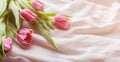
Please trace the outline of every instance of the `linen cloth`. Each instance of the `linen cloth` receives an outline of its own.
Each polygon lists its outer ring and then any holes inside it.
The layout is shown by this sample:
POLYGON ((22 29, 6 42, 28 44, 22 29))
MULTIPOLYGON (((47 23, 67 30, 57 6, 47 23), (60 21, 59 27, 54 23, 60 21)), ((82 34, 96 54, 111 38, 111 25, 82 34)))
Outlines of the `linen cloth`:
MULTIPOLYGON (((33 43, 30 48, 22 49, 20 48, 16 45, 14 45, 12 51, 10 52, 8 57, 3 58, 3 61, 1 62, 120 62, 120 5, 119 0, 42 0, 45 4, 46 11, 52 11, 64 13, 69 15, 72 16, 70 22, 72 26, 70 27, 72 28, 67 31, 57 30, 59 29, 57 29, 51 32, 51 35, 52 37, 55 41, 58 46, 58 49, 53 48, 45 39, 37 34, 34 33, 33 35, 34 39, 33 38, 33 43)), ((24 27, 31 27, 25 22, 23 23, 24 27)))

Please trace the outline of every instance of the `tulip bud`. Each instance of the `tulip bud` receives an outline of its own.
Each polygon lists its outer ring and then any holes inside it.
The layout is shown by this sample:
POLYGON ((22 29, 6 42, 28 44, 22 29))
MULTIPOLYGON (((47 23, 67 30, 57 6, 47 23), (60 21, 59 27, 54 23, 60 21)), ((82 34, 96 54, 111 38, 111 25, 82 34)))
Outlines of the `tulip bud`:
POLYGON ((12 39, 11 38, 7 38, 3 40, 4 42, 4 50, 6 51, 10 51, 12 47, 13 43, 12 39))
POLYGON ((31 22, 35 22, 36 21, 38 17, 35 13, 28 9, 25 9, 21 10, 20 14, 26 21, 31 22))
POLYGON ((32 7, 37 10, 39 11, 43 11, 44 9, 44 4, 38 0, 32 0, 32 7))
POLYGON ((54 19, 54 24, 56 27, 57 28, 63 30, 68 30, 70 27, 70 23, 68 21, 69 19, 65 16, 64 15, 59 13, 59 14, 56 15, 54 19))
POLYGON ((34 30, 30 29, 23 28, 19 30, 17 35, 16 36, 17 40, 22 44, 31 44, 32 42, 32 35, 30 35, 34 32, 32 31, 34 30))

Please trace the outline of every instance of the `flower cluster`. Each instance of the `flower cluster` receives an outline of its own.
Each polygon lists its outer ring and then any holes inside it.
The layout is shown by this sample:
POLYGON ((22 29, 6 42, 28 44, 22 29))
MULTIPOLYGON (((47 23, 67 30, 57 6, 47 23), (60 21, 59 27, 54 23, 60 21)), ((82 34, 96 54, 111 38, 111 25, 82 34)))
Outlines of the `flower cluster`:
MULTIPOLYGON (((65 14, 53 12, 45 12, 45 6, 41 1, 37 0, 0 0, 0 7, 1 5, 0 12, 0 27, 4 29, 0 29, 0 46, 1 44, 0 51, 1 49, 0 54, 1 57, 6 56, 7 52, 11 52, 10 51, 12 48, 13 42, 19 44, 21 45, 19 46, 31 45, 32 43, 32 38, 33 40, 32 34, 33 34, 35 30, 36 31, 48 41, 53 47, 57 48, 57 47, 50 35, 50 31, 55 29, 56 28, 63 30, 68 30, 70 28, 69 17, 68 18, 65 14), (23 21, 27 21, 33 28, 27 29, 29 28, 22 27, 22 23, 23 21), (34 28, 34 31, 33 30, 34 28)), ((0 58, 1 61, 3 59, 1 58, 0 58)))

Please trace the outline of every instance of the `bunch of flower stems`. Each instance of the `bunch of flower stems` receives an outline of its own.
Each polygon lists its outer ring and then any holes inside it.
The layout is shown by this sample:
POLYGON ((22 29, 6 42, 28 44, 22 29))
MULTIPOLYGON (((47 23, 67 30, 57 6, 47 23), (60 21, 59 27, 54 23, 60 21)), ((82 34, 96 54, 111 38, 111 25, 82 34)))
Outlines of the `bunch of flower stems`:
POLYGON ((45 6, 41 1, 37 0, 0 0, 0 60, 2 60, 2 57, 7 55, 7 53, 11 50, 13 43, 13 42, 18 45, 20 46, 27 45, 31 45, 32 41, 32 33, 37 31, 37 33, 44 37, 53 47, 57 48, 57 47, 52 38, 50 35, 50 31, 55 29, 55 27, 59 29, 66 30, 68 30, 70 28, 70 24, 68 22, 69 19, 64 15, 59 13, 58 15, 56 12, 47 12, 45 11, 45 7, 43 6, 45 6), (26 21, 33 27, 29 29, 22 26, 23 21, 26 21))

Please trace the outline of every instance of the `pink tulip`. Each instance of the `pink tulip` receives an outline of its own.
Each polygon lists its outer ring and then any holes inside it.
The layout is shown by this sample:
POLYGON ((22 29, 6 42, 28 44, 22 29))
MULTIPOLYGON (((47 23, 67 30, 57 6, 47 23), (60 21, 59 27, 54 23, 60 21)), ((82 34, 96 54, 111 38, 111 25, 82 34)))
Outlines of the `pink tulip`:
POLYGON ((34 32, 32 31, 34 30, 30 29, 23 28, 19 30, 17 35, 16 36, 17 39, 20 43, 25 44, 31 44, 32 42, 32 35, 30 35, 34 32))
POLYGON ((18 33, 21 34, 26 34, 27 33, 32 34, 33 32, 33 30, 31 29, 23 28, 19 30, 18 33))
POLYGON ((35 13, 28 9, 25 9, 21 10, 20 14, 26 21, 31 22, 35 22, 36 21, 38 17, 35 13))
POLYGON ((70 23, 68 21, 69 19, 65 16, 62 14, 58 13, 55 17, 54 20, 54 24, 56 27, 57 28, 63 30, 68 30, 70 27, 70 23))
POLYGON ((44 4, 38 0, 32 0, 32 7, 37 10, 42 11, 44 10, 44 4))
POLYGON ((4 50, 6 51, 10 51, 12 47, 13 43, 12 39, 11 38, 7 38, 3 40, 4 42, 4 50))

